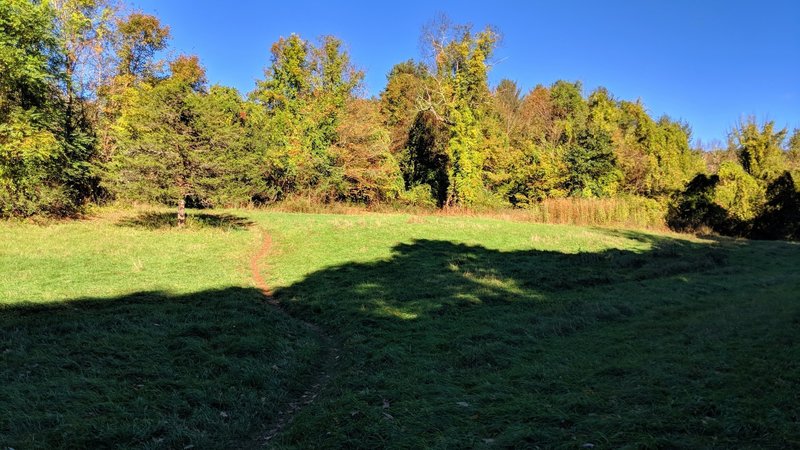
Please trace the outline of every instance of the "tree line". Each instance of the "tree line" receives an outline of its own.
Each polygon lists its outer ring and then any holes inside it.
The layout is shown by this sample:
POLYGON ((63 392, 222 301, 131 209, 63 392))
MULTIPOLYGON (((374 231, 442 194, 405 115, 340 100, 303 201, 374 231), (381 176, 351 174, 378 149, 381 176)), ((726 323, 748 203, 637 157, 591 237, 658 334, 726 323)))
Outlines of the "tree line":
POLYGON ((645 197, 671 206, 667 220, 674 228, 693 231, 703 228, 742 236, 797 237, 797 189, 794 180, 800 167, 800 134, 747 118, 733 129, 726 149, 708 153, 692 148, 690 125, 667 117, 653 118, 641 102, 617 99, 603 87, 586 94, 580 82, 558 81, 523 93, 512 79, 490 86, 488 75, 500 35, 492 26, 481 29, 437 19, 423 29, 424 56, 394 65, 378 98, 363 95, 363 72, 356 69, 342 41, 330 35, 311 41, 293 34, 274 43, 262 78, 246 96, 222 84, 210 86, 197 56, 166 57, 171 31, 153 15, 126 11, 110 0, 7 0, 0 4, 0 215, 24 217, 36 215, 70 216, 92 202, 153 202, 179 207, 179 224, 185 220, 185 208, 272 204, 299 195, 321 202, 383 203, 443 207, 527 207, 550 198, 645 197), (780 232, 764 231, 778 219, 783 224, 780 232))

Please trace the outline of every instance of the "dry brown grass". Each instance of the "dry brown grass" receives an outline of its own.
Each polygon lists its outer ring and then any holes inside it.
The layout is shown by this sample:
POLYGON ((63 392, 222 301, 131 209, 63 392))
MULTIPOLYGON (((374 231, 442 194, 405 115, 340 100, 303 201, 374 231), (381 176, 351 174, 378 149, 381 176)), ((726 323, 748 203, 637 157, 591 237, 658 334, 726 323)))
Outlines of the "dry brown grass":
POLYGON ((551 199, 523 208, 479 209, 460 207, 448 207, 440 209, 404 205, 388 204, 363 205, 339 203, 325 203, 304 197, 295 197, 267 207, 268 210, 287 212, 355 215, 367 212, 376 213, 401 213, 419 216, 451 216, 484 217, 540 223, 645 229, 663 231, 669 230, 664 219, 667 208, 655 200, 636 197, 629 197, 602 199, 583 199, 577 198, 551 199))

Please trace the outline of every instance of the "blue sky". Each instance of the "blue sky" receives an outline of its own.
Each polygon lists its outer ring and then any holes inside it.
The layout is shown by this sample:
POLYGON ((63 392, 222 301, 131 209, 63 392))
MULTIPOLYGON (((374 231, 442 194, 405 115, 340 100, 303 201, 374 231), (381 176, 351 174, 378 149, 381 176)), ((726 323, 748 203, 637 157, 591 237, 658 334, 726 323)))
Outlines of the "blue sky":
POLYGON ((198 54, 207 69, 209 81, 234 86, 244 93, 249 92, 268 64, 270 43, 293 32, 310 39, 330 33, 344 40, 355 64, 366 72, 367 94, 378 94, 383 87, 389 70, 395 63, 420 56, 419 39, 421 27, 438 13, 446 13, 454 22, 496 26, 504 36, 489 77, 494 84, 504 77, 516 80, 524 90, 561 79, 582 81, 587 92, 605 85, 618 99, 641 99, 655 117, 664 114, 690 122, 696 140, 724 140, 727 132, 740 118, 753 115, 760 120, 774 120, 780 127, 800 128, 800 0, 761 1, 667 0, 612 1, 463 1, 409 0, 394 2, 366 1, 282 1, 234 0, 226 1, 132 0, 133 7, 158 16, 171 27, 173 52, 198 54))

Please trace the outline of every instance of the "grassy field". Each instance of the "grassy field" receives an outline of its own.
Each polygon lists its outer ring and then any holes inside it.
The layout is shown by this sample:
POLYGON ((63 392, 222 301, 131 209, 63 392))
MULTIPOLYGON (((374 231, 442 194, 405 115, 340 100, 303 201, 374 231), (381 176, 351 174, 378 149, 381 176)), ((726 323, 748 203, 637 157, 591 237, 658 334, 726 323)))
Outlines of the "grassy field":
POLYGON ((800 446, 800 246, 792 243, 690 238, 683 236, 454 217, 399 215, 326 215, 232 211, 222 216, 195 216, 188 231, 169 230, 168 216, 106 213, 93 220, 44 226, 2 224, 0 234, 0 447, 28 448, 77 447, 215 448, 252 447, 292 400, 317 378, 325 350, 335 344, 340 356, 314 401, 268 443, 280 448, 783 448, 800 446), (249 274, 248 259, 258 251, 265 231, 274 244, 259 266, 264 277, 291 318, 265 302, 249 274), (332 338, 325 339, 302 322, 313 323, 332 338))
POLYGON ((130 219, 113 215, 91 220, 45 226, 0 224, 0 448, 185 448, 231 448, 255 438, 284 408, 284 403, 313 377, 314 362, 320 355, 320 342, 310 330, 266 304, 261 293, 252 286, 247 261, 260 239, 244 222, 194 218, 189 231, 162 229, 164 216, 158 214, 130 219))

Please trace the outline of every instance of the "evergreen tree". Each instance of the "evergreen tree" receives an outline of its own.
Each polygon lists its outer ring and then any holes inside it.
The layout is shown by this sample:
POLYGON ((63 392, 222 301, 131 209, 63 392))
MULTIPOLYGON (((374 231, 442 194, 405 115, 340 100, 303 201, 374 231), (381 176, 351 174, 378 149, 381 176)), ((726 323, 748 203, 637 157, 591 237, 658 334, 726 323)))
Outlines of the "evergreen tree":
POLYGON ((143 84, 131 92, 133 98, 124 110, 114 127, 119 149, 111 163, 112 188, 122 198, 177 205, 177 224, 183 227, 186 219, 185 209, 187 201, 193 201, 201 205, 209 205, 220 187, 220 179, 229 167, 229 148, 218 144, 225 137, 222 133, 235 117, 235 112, 224 108, 217 110, 219 104, 207 102, 226 95, 225 92, 207 95, 204 72, 196 57, 183 57, 176 58, 170 65, 171 74, 168 78, 153 85, 143 84))

